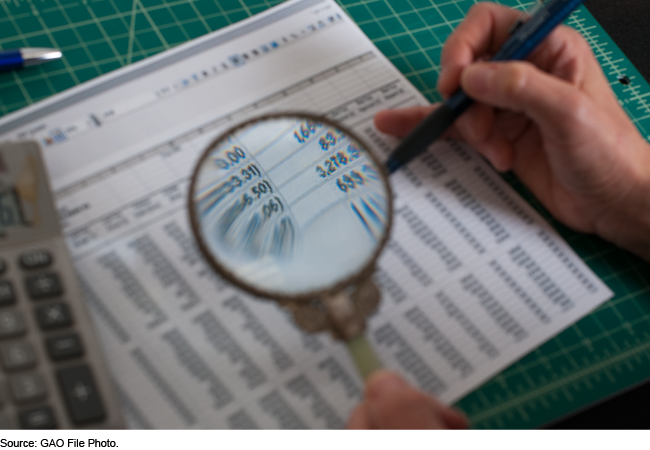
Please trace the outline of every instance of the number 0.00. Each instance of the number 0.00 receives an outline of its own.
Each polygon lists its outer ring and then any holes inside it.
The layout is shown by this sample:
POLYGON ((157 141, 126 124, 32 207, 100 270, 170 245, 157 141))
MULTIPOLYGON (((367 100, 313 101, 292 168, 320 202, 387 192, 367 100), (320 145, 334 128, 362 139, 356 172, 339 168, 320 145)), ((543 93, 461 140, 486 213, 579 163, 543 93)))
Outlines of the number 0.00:
POLYGON ((217 167, 221 169, 227 169, 234 165, 238 163, 242 160, 246 158, 245 152, 239 147, 234 146, 231 150, 225 152, 225 158, 215 158, 214 162, 217 167))

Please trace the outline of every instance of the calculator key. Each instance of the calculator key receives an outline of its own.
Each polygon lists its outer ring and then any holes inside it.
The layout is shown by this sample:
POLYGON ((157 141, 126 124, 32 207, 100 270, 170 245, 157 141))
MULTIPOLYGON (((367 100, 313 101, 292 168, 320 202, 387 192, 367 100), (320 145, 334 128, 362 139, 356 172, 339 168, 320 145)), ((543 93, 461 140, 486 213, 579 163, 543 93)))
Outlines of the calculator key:
POLYGON ((42 273, 44 274, 33 275, 26 278, 25 281, 26 289, 31 299, 41 299, 61 295, 63 291, 62 285, 59 276, 55 273, 42 273))
POLYGON ((82 365, 63 368, 57 371, 57 376, 68 410, 73 421, 78 424, 100 421, 104 419, 106 414, 97 389, 91 372, 88 365, 82 365))
POLYGON ((56 420, 52 409, 48 406, 44 406, 23 411, 19 413, 19 421, 21 429, 52 429, 57 428, 56 420))
POLYGON ((51 359, 56 361, 66 359, 79 357, 83 356, 84 352, 83 346, 77 333, 69 333, 71 334, 62 335, 49 338, 46 341, 46 348, 51 359))
POLYGON ((0 306, 9 305, 15 303, 16 299, 15 292, 13 286, 9 280, 0 280, 0 306))
POLYGON ((9 377, 9 388, 13 399, 17 402, 26 402, 39 399, 45 397, 46 393, 45 385, 40 374, 34 372, 30 373, 22 373, 9 377))
POLYGON ((8 371, 26 369, 32 367, 36 364, 36 356, 30 343, 26 341, 15 341, 0 345, 0 363, 4 369, 8 371))
POLYGON ((25 332, 25 325, 22 316, 18 311, 10 310, 0 311, 0 338, 4 338, 8 337, 19 336, 25 332))
POLYGON ((7 266, 5 262, 1 257, 0 259, 0 274, 4 273, 5 269, 6 271, 7 266))
POLYGON ((6 413, 0 412, 0 430, 14 429, 12 422, 6 413))
POLYGON ((64 303, 55 303, 41 306, 36 309, 36 315, 37 321, 41 329, 47 330, 70 326, 73 322, 72 316, 69 307, 64 303))
POLYGON ((20 266, 24 269, 32 269, 41 268, 49 266, 52 262, 52 257, 50 253, 46 250, 42 249, 37 249, 22 253, 24 254, 20 254, 19 261, 20 266))

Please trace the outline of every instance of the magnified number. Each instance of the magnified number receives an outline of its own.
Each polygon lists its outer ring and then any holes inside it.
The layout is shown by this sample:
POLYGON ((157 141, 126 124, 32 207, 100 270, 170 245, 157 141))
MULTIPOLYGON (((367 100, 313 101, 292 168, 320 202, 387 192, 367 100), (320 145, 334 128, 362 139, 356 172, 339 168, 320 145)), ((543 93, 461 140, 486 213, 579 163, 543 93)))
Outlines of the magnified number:
POLYGON ((355 189, 360 186, 364 185, 365 181, 364 177, 360 173, 356 171, 351 171, 350 173, 338 178, 336 182, 337 187, 343 192, 347 192, 352 189, 355 189))
POLYGON ((361 153, 359 148, 354 144, 350 144, 346 150, 339 151, 334 155, 324 161, 323 164, 316 167, 316 172, 321 178, 325 178, 336 171, 339 168, 359 158, 361 153))
POLYGON ((223 157, 215 158, 214 157, 213 161, 216 166, 221 169, 228 169, 246 158, 246 154, 240 147, 234 146, 229 150, 223 153, 223 157))
POLYGON ((262 210, 265 219, 269 218, 275 213, 284 211, 284 207, 282 203, 276 195, 274 198, 269 200, 270 201, 263 205, 262 210))

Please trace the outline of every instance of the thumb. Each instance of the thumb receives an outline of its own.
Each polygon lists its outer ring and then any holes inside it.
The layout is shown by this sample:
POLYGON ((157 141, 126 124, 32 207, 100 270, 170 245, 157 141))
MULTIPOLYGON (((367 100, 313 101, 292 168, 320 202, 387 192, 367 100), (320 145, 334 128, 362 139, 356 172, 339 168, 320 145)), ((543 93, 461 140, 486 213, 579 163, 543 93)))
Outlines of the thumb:
POLYGON ((545 136, 559 144, 564 144, 574 141, 577 130, 581 129, 579 122, 583 120, 588 109, 588 100, 573 84, 542 71, 529 62, 479 62, 467 66, 461 75, 461 86, 468 95, 477 101, 496 107, 523 113, 536 123, 545 136))
POLYGON ((407 384, 405 380, 395 373, 383 370, 373 374, 367 382, 366 391, 366 400, 365 404, 368 417, 368 422, 371 427, 377 429, 428 429, 461 428, 466 427, 466 421, 461 415, 441 404, 436 400, 415 389, 407 384))

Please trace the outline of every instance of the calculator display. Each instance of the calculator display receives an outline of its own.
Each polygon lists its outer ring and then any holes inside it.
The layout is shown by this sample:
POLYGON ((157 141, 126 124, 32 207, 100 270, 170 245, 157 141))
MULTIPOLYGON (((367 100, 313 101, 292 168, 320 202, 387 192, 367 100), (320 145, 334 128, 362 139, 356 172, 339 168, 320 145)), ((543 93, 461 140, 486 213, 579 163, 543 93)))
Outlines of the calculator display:
POLYGON ((37 146, 24 146, 21 152, 10 152, 0 150, 0 245, 25 241, 31 239, 43 237, 58 232, 58 226, 57 217, 51 202, 48 181, 37 146))
POLYGON ((21 227, 26 225, 15 190, 11 189, 11 190, 0 191, 0 235, 4 234, 4 230, 8 227, 21 227))

